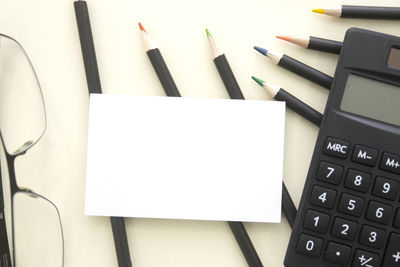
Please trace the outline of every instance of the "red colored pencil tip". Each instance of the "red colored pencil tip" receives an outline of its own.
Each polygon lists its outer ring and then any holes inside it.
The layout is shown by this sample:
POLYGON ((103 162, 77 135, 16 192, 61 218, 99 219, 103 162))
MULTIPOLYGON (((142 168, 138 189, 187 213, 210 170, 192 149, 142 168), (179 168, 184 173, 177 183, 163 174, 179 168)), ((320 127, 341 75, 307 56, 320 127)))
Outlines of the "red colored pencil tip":
POLYGON ((142 24, 141 23, 141 22, 138 23, 140 30, 141 30, 147 33, 142 24))
POLYGON ((291 42, 291 38, 286 36, 278 36, 280 35, 276 36, 276 38, 290 42, 291 42))

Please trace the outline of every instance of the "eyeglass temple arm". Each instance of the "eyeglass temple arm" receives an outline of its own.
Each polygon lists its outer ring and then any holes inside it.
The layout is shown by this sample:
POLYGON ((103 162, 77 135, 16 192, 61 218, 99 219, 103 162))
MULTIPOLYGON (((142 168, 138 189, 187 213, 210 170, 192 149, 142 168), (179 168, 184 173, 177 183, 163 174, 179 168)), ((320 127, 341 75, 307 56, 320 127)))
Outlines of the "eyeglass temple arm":
POLYGON ((4 209, 0 210, 0 267, 12 267, 11 262, 10 252, 7 233, 5 220, 4 213, 4 209))
POLYGON ((1 172, 0 173, 0 267, 12 267, 11 263, 10 250, 9 246, 8 239, 6 224, 6 220, 4 210, 4 196, 2 183, 2 179, 1 172))

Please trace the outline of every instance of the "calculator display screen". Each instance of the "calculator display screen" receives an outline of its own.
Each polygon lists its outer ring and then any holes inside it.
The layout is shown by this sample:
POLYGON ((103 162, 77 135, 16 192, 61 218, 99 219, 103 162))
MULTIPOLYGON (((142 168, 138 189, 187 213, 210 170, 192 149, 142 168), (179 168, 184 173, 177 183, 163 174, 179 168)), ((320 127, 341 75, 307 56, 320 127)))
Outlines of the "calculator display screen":
POLYGON ((345 111, 364 116, 370 118, 400 126, 400 87, 392 85, 372 79, 353 74, 349 74, 343 97, 340 108, 345 111))
POLYGON ((392 48, 391 48, 388 60, 388 65, 392 67, 400 68, 400 49, 392 48))

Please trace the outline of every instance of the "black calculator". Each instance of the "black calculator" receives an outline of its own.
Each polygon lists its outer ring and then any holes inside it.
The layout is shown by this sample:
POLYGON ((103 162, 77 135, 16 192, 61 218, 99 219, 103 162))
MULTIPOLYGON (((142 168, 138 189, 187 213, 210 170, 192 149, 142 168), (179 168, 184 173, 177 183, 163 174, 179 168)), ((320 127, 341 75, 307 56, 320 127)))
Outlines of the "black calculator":
POLYGON ((364 267, 400 267, 400 37, 354 28, 347 31, 338 63, 305 185, 284 263, 286 267, 336 267, 341 266, 364 267))

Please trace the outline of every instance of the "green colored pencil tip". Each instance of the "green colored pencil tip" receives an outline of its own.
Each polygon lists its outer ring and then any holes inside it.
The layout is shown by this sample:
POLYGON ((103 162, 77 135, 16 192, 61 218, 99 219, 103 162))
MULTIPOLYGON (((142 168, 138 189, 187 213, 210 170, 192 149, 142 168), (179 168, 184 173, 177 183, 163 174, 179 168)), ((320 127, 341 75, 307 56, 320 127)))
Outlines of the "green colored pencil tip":
POLYGON ((212 36, 208 29, 206 28, 205 30, 208 38, 212 38, 212 36))
POLYGON ((262 80, 256 77, 252 76, 251 78, 261 86, 263 86, 265 82, 265 81, 262 80))

